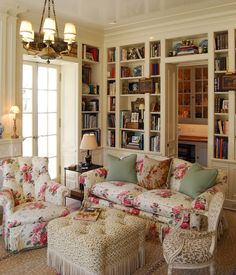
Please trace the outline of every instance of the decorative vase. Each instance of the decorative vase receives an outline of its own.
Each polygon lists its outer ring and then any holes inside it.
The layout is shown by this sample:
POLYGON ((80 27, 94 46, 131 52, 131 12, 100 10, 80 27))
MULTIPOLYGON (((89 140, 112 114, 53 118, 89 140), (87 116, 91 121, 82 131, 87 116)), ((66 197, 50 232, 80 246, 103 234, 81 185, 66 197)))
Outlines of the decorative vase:
POLYGON ((1 139, 4 131, 4 125, 3 127, 2 123, 0 123, 0 137, 1 139))

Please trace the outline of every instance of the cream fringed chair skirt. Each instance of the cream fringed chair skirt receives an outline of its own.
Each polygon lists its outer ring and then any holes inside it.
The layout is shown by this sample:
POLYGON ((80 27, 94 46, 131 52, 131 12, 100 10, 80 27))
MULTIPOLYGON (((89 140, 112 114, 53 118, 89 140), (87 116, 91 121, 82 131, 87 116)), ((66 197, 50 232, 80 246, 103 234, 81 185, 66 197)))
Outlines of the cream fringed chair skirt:
POLYGON ((60 273, 66 275, 82 275, 107 274, 111 275, 130 274, 145 264, 145 252, 144 248, 145 240, 145 233, 146 223, 142 219, 124 213, 118 210, 111 209, 102 212, 96 222, 92 222, 80 221, 73 219, 74 213, 65 218, 61 218, 51 221, 48 226, 48 253, 47 255, 48 265, 55 268, 60 273))

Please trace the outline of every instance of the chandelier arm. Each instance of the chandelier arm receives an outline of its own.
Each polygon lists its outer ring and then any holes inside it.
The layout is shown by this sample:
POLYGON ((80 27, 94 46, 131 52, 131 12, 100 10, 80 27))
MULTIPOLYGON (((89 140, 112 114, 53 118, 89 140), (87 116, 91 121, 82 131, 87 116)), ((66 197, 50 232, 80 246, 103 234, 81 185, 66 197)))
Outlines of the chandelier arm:
POLYGON ((59 38, 59 34, 57 21, 55 9, 55 5, 54 0, 52 0, 52 3, 53 13, 55 21, 56 29, 57 38, 59 38))
POLYGON ((39 31, 39 36, 41 34, 43 22, 44 17, 45 13, 45 11, 47 0, 45 0, 42 14, 41 19, 39 31))
POLYGON ((48 0, 48 18, 50 18, 50 14, 51 2, 52 1, 48 0))

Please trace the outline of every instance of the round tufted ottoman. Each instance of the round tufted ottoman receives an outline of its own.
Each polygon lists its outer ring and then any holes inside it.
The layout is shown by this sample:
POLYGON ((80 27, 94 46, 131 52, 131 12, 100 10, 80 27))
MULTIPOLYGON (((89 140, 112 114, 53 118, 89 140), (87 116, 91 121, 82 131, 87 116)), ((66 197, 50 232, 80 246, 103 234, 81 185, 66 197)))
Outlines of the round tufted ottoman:
POLYGON ((125 275, 132 274, 135 270, 144 265, 145 261, 145 253, 144 249, 145 237, 145 230, 146 224, 142 219, 127 214, 119 210, 112 209, 102 211, 97 221, 93 222, 89 222, 73 219, 75 212, 68 216, 50 221, 48 225, 48 250, 47 257, 48 265, 56 269, 60 273, 66 275, 90 275, 94 274, 125 275))

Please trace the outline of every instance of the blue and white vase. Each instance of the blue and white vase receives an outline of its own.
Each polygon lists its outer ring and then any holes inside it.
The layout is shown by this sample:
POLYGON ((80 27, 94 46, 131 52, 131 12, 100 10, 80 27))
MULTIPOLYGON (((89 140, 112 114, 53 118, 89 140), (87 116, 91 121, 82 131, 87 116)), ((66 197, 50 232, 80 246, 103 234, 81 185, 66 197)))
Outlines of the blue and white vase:
POLYGON ((4 125, 3 127, 2 123, 0 123, 0 137, 1 139, 4 131, 4 125))

